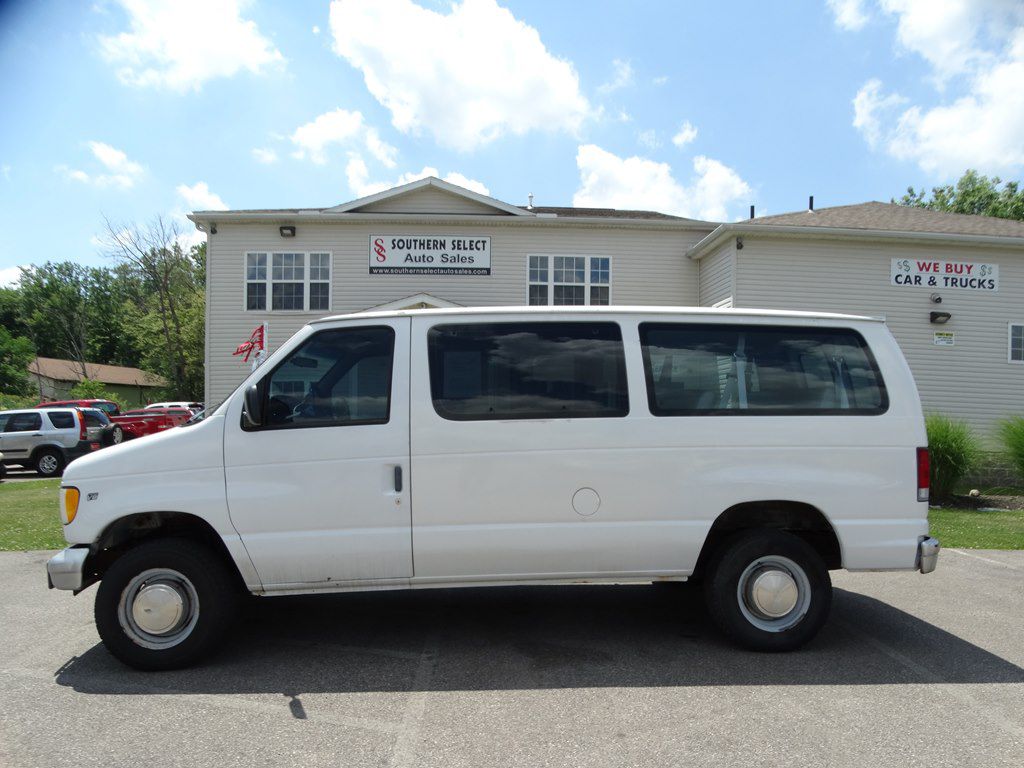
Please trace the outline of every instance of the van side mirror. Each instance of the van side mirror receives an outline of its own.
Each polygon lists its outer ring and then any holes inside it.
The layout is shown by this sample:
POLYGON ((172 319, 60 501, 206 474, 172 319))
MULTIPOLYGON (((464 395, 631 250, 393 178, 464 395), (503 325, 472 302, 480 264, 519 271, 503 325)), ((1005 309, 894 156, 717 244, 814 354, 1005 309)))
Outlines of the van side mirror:
POLYGON ((244 400, 243 421, 246 428, 256 428, 262 426, 263 422, 263 401, 261 389, 259 384, 254 384, 247 388, 244 394, 244 400))

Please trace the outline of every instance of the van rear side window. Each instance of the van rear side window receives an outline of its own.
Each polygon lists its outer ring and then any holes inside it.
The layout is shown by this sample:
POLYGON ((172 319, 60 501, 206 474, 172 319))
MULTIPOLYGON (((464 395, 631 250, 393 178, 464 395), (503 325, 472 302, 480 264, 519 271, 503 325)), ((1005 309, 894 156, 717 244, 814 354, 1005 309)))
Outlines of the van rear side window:
POLYGON ((432 399, 438 415, 450 420, 488 420, 623 417, 629 412, 624 352, 620 327, 614 322, 521 322, 435 326, 427 333, 432 399))
POLYGON ((640 334, 651 414, 658 416, 715 415, 874 415, 887 411, 888 403, 885 385, 870 350, 860 334, 851 329, 670 323, 641 323, 640 334))

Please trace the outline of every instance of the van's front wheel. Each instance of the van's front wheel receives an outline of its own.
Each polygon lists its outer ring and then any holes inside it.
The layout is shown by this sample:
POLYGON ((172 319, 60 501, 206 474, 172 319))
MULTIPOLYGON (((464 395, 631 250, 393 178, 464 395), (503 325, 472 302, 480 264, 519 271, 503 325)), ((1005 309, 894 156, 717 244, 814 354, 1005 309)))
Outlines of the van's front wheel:
POLYGON ((774 530, 755 530, 741 533, 726 542, 713 560, 705 587, 705 595, 711 617, 725 634, 747 648, 760 651, 790 651, 802 646, 817 633, 827 618, 831 604, 832 590, 827 568, 818 553, 802 539, 790 533, 774 530))
POLYGON ((228 571, 218 554, 198 543, 182 539, 166 539, 144 542, 115 561, 103 576, 95 601, 95 620, 101 639, 112 654, 127 665, 144 670, 174 669, 190 665, 212 650, 223 637, 233 617, 238 598, 228 571))

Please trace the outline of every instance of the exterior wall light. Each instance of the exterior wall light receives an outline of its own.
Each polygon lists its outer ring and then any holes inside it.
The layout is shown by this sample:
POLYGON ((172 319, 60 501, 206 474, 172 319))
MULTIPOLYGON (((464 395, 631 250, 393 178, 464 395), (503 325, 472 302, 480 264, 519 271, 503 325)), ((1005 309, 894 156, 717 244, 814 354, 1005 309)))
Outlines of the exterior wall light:
POLYGON ((951 313, 943 311, 932 311, 930 314, 930 322, 934 324, 946 324, 951 318, 951 313))
POLYGON ((280 226, 279 230, 281 237, 295 237, 296 233, 296 226, 280 226))

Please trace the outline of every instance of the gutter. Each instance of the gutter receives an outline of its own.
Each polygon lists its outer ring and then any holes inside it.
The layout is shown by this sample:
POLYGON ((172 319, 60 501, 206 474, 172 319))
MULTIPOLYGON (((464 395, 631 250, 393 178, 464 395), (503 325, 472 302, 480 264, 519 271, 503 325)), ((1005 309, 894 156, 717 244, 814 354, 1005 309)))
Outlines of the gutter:
POLYGON ((455 224, 471 226, 570 226, 691 231, 708 231, 715 224, 684 220, 619 218, 578 217, 547 215, 520 216, 486 215, 469 216, 462 214, 376 214, 324 213, 317 211, 252 213, 235 213, 228 211, 197 211, 186 216, 201 231, 207 231, 212 224, 294 224, 299 223, 322 224, 455 224))
POLYGON ((959 244, 992 247, 1024 248, 1024 237, 1016 237, 926 232, 912 232, 897 230, 882 230, 804 226, 790 226, 741 223, 721 224, 687 251, 687 257, 697 261, 731 237, 747 234, 772 237, 796 236, 803 237, 812 236, 821 239, 851 240, 862 239, 909 242, 959 244))

